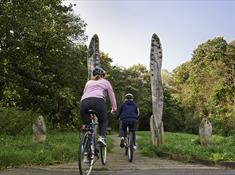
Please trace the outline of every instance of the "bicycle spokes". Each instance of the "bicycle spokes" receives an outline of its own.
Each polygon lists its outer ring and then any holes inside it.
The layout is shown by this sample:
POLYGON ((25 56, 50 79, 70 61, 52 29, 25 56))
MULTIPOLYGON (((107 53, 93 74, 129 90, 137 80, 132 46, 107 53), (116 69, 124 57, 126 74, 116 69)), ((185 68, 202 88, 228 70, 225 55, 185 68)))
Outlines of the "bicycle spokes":
POLYGON ((93 161, 91 153, 91 150, 90 139, 87 133, 85 133, 80 142, 78 153, 78 162, 79 170, 81 175, 88 175, 90 174, 92 169, 93 161))

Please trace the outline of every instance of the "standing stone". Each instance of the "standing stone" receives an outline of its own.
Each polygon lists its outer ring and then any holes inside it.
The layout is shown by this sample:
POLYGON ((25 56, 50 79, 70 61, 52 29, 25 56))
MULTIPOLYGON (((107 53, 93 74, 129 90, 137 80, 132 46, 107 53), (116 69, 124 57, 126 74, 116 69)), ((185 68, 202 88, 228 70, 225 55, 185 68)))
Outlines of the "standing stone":
POLYGON ((159 37, 155 34, 153 34, 151 42, 150 64, 150 78, 151 82, 152 100, 152 106, 153 116, 151 120, 149 120, 153 123, 150 123, 151 129, 152 139, 152 143, 156 145, 160 145, 164 143, 163 136, 164 132, 162 119, 163 107, 163 92, 161 76, 162 56, 162 50, 160 41, 159 37))
POLYGON ((97 34, 95 34, 91 39, 88 50, 87 64, 88 66, 88 80, 92 78, 92 71, 96 66, 100 66, 100 61, 99 44, 99 39, 97 34))
POLYGON ((40 115, 36 120, 35 123, 34 122, 32 129, 33 127, 33 133, 32 142, 35 143, 40 143, 45 142, 46 138, 46 128, 45 121, 43 117, 43 116, 40 115))
POLYGON ((212 131, 212 125, 208 119, 207 118, 203 118, 200 124, 199 129, 199 134, 200 142, 202 145, 206 145, 210 143, 211 143, 212 131))

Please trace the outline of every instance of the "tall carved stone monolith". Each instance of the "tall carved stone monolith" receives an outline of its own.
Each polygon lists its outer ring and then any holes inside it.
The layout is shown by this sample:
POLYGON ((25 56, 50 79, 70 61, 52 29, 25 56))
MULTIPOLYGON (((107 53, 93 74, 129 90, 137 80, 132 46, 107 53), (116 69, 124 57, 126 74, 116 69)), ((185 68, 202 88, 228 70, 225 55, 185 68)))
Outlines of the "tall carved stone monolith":
POLYGON ((163 144, 164 142, 164 131, 162 119, 163 109, 163 92, 161 76, 162 56, 162 49, 159 37, 155 34, 153 34, 151 41, 150 65, 150 78, 151 82, 152 100, 152 108, 153 114, 151 117, 150 121, 150 125, 152 137, 152 144, 159 145, 163 144))
POLYGON ((209 118, 203 118, 200 124, 199 129, 199 136, 200 142, 202 145, 206 145, 210 143, 211 143, 212 133, 212 125, 208 119, 209 118))

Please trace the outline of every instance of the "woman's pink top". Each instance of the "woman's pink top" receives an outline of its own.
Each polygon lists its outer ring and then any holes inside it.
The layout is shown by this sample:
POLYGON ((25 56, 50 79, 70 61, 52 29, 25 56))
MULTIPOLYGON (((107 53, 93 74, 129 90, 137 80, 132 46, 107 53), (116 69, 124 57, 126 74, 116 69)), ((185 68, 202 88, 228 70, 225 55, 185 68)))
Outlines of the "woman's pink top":
POLYGON ((108 94, 111 105, 113 110, 115 110, 117 109, 116 100, 113 90, 113 89, 109 81, 105 79, 101 78, 98 80, 89 80, 86 84, 84 90, 83 95, 81 99, 82 100, 90 97, 94 97, 101 98, 105 99, 105 98, 107 95, 108 94))

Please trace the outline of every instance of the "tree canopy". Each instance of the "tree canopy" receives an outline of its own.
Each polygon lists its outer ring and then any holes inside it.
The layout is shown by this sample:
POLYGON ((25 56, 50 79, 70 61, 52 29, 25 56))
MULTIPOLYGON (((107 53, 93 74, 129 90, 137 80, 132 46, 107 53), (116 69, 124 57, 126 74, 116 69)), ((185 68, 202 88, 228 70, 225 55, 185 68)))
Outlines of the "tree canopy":
POLYGON ((85 82, 84 72, 86 71, 86 47, 78 44, 84 42, 86 38, 84 33, 86 24, 79 16, 73 14, 72 10, 72 6, 67 7, 62 5, 60 0, 50 0, 28 1, 0 1, 0 36, 1 40, 0 47, 0 61, 1 71, 0 75, 1 95, 0 102, 1 106, 14 107, 18 107, 22 109, 33 109, 50 116, 48 120, 65 120, 71 113, 70 108, 77 108, 77 99, 82 92, 82 88, 85 82))
POLYGON ((205 116, 212 120, 215 132, 227 134, 231 132, 234 133, 235 129, 235 105, 234 100, 235 94, 235 81, 234 79, 235 75, 234 71, 235 65, 235 47, 227 43, 221 36, 208 41, 198 46, 198 48, 194 50, 192 58, 190 62, 185 63, 178 67, 173 72, 174 86, 175 90, 173 94, 180 103, 184 111, 184 116, 186 119, 187 127, 189 128, 198 123, 201 118, 205 116))

